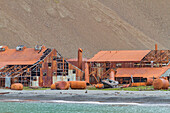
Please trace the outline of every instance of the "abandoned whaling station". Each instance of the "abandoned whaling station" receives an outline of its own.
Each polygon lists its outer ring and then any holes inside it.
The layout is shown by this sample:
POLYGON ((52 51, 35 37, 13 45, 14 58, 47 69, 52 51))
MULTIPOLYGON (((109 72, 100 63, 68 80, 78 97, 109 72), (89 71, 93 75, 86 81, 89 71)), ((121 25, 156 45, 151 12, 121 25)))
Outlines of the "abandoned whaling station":
POLYGON ((3 87, 9 87, 14 83, 21 83, 25 86, 38 87, 49 87, 54 83, 58 81, 79 81, 82 79, 84 72, 82 71, 78 68, 68 62, 54 49, 47 48, 44 46, 35 46, 35 48, 27 48, 24 46, 17 46, 16 49, 10 49, 6 46, 1 46, 0 49, 0 86, 3 87))
POLYGON ((119 87, 140 86, 153 85, 155 89, 168 89, 169 85, 170 75, 170 50, 157 50, 157 43, 155 46, 155 50, 129 50, 107 51, 101 51, 96 54, 93 58, 87 59, 82 57, 83 50, 80 47, 78 50, 78 58, 74 59, 66 59, 61 56, 56 49, 48 48, 38 45, 33 48, 27 48, 22 45, 16 47, 16 49, 10 49, 6 46, 0 46, 0 87, 5 88, 11 88, 17 89, 17 84, 22 85, 19 89, 24 86, 29 87, 51 87, 51 89, 69 89, 70 86, 73 89, 85 89, 87 85, 92 85, 97 87, 95 88, 112 88, 119 87))

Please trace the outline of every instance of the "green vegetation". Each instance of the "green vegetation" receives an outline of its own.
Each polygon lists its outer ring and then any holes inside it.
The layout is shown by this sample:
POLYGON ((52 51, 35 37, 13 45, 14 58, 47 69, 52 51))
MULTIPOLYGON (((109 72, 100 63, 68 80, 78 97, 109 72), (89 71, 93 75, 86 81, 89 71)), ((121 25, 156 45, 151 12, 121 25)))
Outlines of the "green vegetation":
MULTIPOLYGON (((134 87, 120 88, 110 88, 102 89, 98 89, 94 87, 89 87, 86 89, 91 90, 99 90, 110 91, 114 90, 127 91, 154 91, 154 90, 153 86, 137 86, 139 87, 134 87)), ((170 91, 170 89, 166 90, 160 90, 163 91, 170 91)))
MULTIPOLYGON (((98 89, 92 86, 86 88, 89 90, 97 90, 110 91, 114 90, 125 91, 155 91, 153 87, 154 86, 142 86, 134 87, 120 88, 110 88, 102 89, 98 89)), ((36 88, 24 87, 23 90, 47 90, 51 88, 36 88)), ((159 90, 162 91, 170 91, 170 89, 166 90, 159 90)))
POLYGON ((23 90, 46 90, 51 88, 33 88, 27 87, 23 87, 23 90))
MULTIPOLYGON (((56 3, 59 3, 59 1, 57 0, 52 0, 56 3)), ((46 0, 49 2, 51 0, 46 0)))

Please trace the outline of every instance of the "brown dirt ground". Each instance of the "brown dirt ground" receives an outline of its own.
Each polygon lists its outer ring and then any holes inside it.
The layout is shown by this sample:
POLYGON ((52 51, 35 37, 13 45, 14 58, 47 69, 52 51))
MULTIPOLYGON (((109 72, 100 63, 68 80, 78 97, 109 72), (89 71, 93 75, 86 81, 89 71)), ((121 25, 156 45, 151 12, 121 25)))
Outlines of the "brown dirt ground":
POLYGON ((170 6, 170 0, 143 0, 141 1, 131 0, 75 0, 0 0, 0 45, 7 45, 12 48, 22 44, 28 47, 32 47, 38 44, 42 44, 48 47, 52 47, 57 49, 64 57, 69 58, 73 58, 77 56, 77 51, 80 46, 84 51, 84 57, 90 58, 100 50, 111 50, 134 49, 154 49, 154 44, 157 43, 160 49, 166 49, 170 47, 169 42, 170 34, 169 29, 170 31, 170 16, 169 12, 170 6))

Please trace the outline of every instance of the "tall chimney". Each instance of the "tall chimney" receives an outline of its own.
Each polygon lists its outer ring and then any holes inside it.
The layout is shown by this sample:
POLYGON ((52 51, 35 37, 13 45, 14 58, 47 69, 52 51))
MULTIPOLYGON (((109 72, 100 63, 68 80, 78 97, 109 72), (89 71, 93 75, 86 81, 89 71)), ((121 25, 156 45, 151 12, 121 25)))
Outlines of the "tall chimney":
POLYGON ((83 51, 80 47, 78 50, 78 68, 82 70, 82 53, 83 51))
POLYGON ((157 52, 158 48, 157 44, 155 44, 155 45, 155 49, 157 52))
POLYGON ((158 47, 156 43, 155 46, 155 54, 157 54, 158 47))

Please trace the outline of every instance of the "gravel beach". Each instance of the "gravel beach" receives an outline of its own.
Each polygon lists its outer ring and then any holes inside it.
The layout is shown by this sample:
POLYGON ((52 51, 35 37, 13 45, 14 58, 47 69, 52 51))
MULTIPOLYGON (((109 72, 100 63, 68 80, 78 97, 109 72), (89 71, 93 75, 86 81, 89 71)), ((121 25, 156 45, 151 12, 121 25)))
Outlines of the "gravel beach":
POLYGON ((170 104, 170 92, 168 91, 110 91, 92 90, 36 90, 30 91, 26 90, 18 91, 12 90, 0 89, 0 101, 17 99, 22 100, 36 101, 41 100, 56 100, 75 101, 94 101, 103 102, 122 103, 130 103, 157 104, 170 104))

